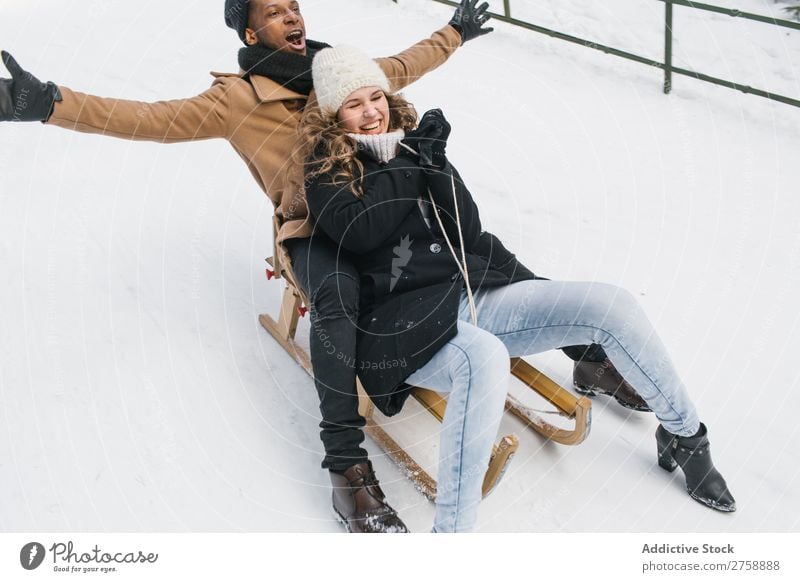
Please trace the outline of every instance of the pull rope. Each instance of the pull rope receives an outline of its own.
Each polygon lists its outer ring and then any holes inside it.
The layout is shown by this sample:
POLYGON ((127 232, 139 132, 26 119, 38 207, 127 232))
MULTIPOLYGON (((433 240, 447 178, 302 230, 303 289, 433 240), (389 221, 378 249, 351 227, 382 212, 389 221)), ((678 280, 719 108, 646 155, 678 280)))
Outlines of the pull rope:
MULTIPOLYGON (((428 188, 428 195, 436 217, 438 224, 450 251, 465 282, 470 312, 471 317, 474 325, 478 326, 477 317, 477 312, 468 274, 459 209, 455 184, 454 175, 450 171, 451 184, 458 232, 461 251, 461 260, 457 255, 451 242, 446 232, 437 207, 434 201, 430 188, 428 188)), ((401 141, 399 145, 403 148, 419 157, 419 153, 415 150, 401 141)))
POLYGON ((451 254, 455 260, 461 274, 464 278, 465 282, 470 312, 471 317, 474 325, 478 325, 476 308, 473 293, 471 288, 467 266, 459 209, 455 184, 454 175, 451 173, 450 175, 458 233, 461 251, 461 260, 457 255, 453 246, 446 232, 437 207, 434 201, 430 188, 428 188, 428 196, 431 202, 438 223, 451 254))

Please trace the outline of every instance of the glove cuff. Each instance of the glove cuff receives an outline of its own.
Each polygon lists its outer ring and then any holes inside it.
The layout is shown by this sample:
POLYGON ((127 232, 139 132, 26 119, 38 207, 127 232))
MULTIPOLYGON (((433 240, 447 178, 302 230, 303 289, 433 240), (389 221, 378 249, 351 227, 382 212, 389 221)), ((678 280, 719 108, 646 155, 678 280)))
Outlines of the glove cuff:
POLYGON ((50 94, 52 96, 52 100, 48 111, 45 117, 40 121, 43 123, 47 123, 54 112, 55 103, 63 101, 63 97, 62 96, 59 88, 56 84, 52 82, 46 83, 47 89, 46 93, 50 94))
POLYGON ((466 41, 463 27, 455 19, 447 23, 458 32, 461 37, 461 43, 462 47, 466 41))

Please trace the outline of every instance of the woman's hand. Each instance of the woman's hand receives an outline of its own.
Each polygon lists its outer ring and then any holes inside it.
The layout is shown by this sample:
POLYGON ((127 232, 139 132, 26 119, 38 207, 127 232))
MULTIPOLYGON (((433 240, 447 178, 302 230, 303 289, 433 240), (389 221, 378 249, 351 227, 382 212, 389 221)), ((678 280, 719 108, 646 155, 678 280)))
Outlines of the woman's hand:
POLYGON ((416 129, 406 134, 401 143, 405 146, 406 150, 411 149, 419 158, 420 165, 425 168, 443 169, 446 164, 446 147, 451 128, 440 109, 435 109, 425 113, 416 129))

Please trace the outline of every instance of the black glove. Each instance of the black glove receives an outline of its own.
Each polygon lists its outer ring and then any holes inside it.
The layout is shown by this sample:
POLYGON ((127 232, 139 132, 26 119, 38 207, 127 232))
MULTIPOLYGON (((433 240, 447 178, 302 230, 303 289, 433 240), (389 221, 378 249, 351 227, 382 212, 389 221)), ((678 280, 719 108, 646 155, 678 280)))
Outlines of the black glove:
POLYGON ((63 100, 58 88, 53 82, 43 83, 31 74, 23 70, 16 61, 9 53, 1 51, 3 62, 11 74, 12 79, 0 78, 0 121, 47 121, 52 113, 55 102, 63 100))
POLYGON ((435 109, 425 113, 416 129, 407 133, 401 143, 410 148, 419 156, 419 162, 422 167, 441 169, 446 165, 446 155, 445 151, 448 138, 450 134, 451 128, 440 109, 435 109))
POLYGON ((462 0, 449 24, 459 31, 462 37, 462 44, 479 36, 487 34, 493 31, 493 28, 483 28, 491 17, 486 12, 490 5, 486 2, 476 7, 478 0, 462 0))

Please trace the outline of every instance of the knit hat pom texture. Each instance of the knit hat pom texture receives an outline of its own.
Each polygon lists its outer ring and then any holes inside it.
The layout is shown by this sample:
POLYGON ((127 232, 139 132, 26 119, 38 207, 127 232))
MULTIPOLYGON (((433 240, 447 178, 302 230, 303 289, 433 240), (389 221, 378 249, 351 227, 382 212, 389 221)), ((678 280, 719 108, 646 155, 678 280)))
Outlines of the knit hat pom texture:
POLYGON ((315 92, 321 111, 326 114, 336 113, 349 95, 355 91, 365 87, 378 87, 387 93, 391 92, 388 79, 376 61, 356 48, 344 44, 336 47, 324 49, 317 54, 313 61, 312 68, 315 92))

